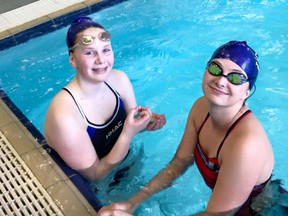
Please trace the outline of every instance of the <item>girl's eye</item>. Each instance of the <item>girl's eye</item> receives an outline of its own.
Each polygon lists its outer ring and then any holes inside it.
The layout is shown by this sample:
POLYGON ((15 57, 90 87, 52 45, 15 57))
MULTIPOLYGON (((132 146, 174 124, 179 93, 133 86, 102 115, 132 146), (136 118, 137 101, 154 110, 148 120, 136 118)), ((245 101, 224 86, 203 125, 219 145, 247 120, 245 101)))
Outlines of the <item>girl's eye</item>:
POLYGON ((91 51, 88 51, 83 54, 90 56, 93 55, 95 55, 95 52, 91 51))
POLYGON ((110 48, 106 48, 102 51, 105 53, 107 53, 111 51, 111 49, 110 48))

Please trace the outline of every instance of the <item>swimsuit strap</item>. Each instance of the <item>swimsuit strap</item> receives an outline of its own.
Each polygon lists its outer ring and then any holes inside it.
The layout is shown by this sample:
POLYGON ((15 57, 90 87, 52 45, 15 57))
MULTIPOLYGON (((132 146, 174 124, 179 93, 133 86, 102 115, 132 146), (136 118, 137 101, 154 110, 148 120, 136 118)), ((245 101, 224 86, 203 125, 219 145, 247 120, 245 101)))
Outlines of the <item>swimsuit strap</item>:
POLYGON ((104 82, 115 95, 116 97, 120 97, 120 95, 109 83, 105 81, 106 82, 104 82))
POLYGON ((246 110, 246 112, 245 112, 231 125, 228 130, 218 149, 217 152, 216 158, 218 158, 218 156, 222 147, 224 143, 224 142, 230 133, 233 129, 239 122, 242 119, 248 114, 251 113, 251 110, 246 110))
POLYGON ((199 129, 198 134, 199 135, 203 127, 210 115, 210 113, 208 112, 204 120, 199 129))
POLYGON ((89 119, 87 119, 83 110, 78 102, 74 96, 71 91, 68 87, 63 87, 62 89, 69 93, 72 98, 74 101, 77 107, 80 112, 80 113, 84 120, 87 125, 88 125, 88 121, 87 120, 89 119))
MULTIPOLYGON (((103 125, 98 125, 91 122, 89 120, 86 116, 80 104, 73 95, 71 91, 68 87, 63 87, 62 89, 66 91, 70 94, 76 105, 78 109, 86 124, 87 125, 92 126, 103 127, 103 125)), ((111 86, 106 82, 104 82, 107 86, 112 92, 115 96, 116 100, 116 107, 114 111, 113 117, 110 119, 108 123, 110 123, 115 117, 115 115, 114 114, 118 112, 120 105, 120 98, 121 98, 119 93, 111 86)))

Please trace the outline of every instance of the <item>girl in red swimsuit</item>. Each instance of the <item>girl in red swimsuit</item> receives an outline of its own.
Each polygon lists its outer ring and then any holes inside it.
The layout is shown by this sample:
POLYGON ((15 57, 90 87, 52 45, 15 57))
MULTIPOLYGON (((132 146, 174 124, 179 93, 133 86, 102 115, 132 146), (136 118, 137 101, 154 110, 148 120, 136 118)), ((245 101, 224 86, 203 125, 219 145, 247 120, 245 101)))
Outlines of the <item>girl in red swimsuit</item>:
POLYGON ((202 81, 202 88, 204 95, 197 100, 191 107, 182 139, 174 156, 170 163, 151 180, 147 184, 142 190, 137 193, 126 202, 114 203, 100 210, 100 216, 117 215, 108 213, 116 209, 131 213, 136 209, 139 204, 153 194, 171 185, 172 181, 185 172, 195 159, 198 168, 208 186, 213 190, 205 211, 196 215, 211 215, 222 213, 221 215, 254 215, 259 210, 256 206, 252 207, 251 202, 269 185, 274 165, 274 156, 270 142, 261 124, 257 118, 250 110, 245 102, 253 93, 255 89, 255 83, 259 70, 258 57, 254 50, 244 41, 231 41, 217 48, 208 62, 202 81))

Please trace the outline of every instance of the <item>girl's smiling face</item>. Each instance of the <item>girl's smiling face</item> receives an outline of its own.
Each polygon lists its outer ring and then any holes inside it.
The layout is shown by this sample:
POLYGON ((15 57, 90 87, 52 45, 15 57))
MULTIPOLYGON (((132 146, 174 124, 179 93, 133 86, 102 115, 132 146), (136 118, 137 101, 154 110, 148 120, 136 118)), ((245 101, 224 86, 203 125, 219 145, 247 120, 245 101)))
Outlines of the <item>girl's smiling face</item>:
POLYGON ((206 97, 210 100, 223 105, 227 105, 236 103, 240 101, 243 103, 245 99, 249 96, 249 81, 239 85, 232 84, 227 78, 226 75, 232 72, 236 72, 242 74, 247 78, 247 76, 243 69, 232 61, 227 59, 213 59, 213 62, 220 66, 223 72, 223 77, 222 75, 216 76, 209 73, 208 69, 205 71, 202 82, 202 89, 206 97))
POLYGON ((114 55, 110 41, 110 37, 109 33, 102 29, 93 27, 85 30, 79 33, 76 38, 76 42, 71 51, 70 57, 70 61, 71 65, 77 69, 77 74, 84 77, 89 78, 95 79, 99 81, 105 81, 108 77, 112 70, 114 62, 114 55))

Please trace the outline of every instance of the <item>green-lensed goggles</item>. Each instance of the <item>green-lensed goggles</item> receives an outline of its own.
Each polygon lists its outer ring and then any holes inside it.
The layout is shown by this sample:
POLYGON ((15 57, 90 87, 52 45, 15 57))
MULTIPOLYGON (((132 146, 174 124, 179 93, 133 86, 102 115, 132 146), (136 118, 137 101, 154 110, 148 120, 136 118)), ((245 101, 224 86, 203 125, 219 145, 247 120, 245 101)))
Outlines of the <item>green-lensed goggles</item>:
MULTIPOLYGON (((76 43, 74 46, 69 49, 70 51, 74 49, 80 45, 82 45, 86 46, 92 44, 95 40, 96 37, 89 35, 83 35, 80 41, 81 42, 76 43)), ((107 33, 106 31, 104 32, 102 32, 98 34, 97 38, 102 41, 107 42, 109 42, 111 40, 111 36, 108 31, 107 33)))
POLYGON ((213 62, 209 62, 207 66, 208 73, 214 76, 222 76, 227 78, 229 82, 235 85, 241 85, 250 80, 246 78, 245 75, 239 72, 230 72, 229 74, 225 75, 223 74, 223 70, 220 65, 219 65, 215 62, 211 61, 213 62))

